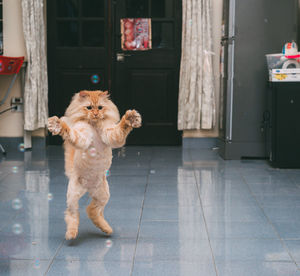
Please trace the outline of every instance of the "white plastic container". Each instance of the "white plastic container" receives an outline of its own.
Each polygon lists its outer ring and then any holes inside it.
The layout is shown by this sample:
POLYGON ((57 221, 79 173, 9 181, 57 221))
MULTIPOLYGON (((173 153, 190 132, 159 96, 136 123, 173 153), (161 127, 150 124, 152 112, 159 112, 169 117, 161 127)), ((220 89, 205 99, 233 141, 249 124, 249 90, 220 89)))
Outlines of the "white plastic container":
POLYGON ((281 69, 283 65, 286 60, 285 58, 284 60, 284 55, 280 53, 278 54, 267 54, 266 56, 268 67, 269 70, 276 69, 281 69))

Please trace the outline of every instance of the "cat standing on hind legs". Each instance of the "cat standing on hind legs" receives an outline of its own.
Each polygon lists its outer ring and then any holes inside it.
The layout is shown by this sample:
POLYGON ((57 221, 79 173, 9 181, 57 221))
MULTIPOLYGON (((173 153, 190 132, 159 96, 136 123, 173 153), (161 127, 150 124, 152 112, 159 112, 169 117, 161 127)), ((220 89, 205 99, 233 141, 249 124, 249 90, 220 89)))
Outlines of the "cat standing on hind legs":
POLYGON ((67 228, 65 236, 67 240, 76 238, 78 233, 79 220, 78 201, 87 191, 92 199, 92 200, 86 209, 88 216, 97 227, 107 234, 111 234, 113 230, 104 218, 104 209, 110 197, 109 188, 106 178, 106 171, 110 168, 112 160, 112 148, 116 148, 121 147, 125 144, 126 138, 133 128, 137 128, 141 126, 141 116, 136 110, 128 110, 120 120, 118 109, 111 101, 107 92, 97 91, 82 91, 75 94, 70 104, 67 109, 64 117, 59 118, 55 116, 48 119, 48 129, 54 135, 61 135, 64 141, 65 159, 65 172, 69 179, 67 195, 67 208, 65 212, 65 220, 67 228))

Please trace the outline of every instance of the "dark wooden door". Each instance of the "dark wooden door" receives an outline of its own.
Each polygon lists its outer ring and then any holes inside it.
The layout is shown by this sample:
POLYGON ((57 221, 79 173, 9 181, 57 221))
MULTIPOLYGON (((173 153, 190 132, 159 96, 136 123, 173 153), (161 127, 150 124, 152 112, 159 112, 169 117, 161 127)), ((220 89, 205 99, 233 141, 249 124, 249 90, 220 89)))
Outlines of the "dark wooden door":
MULTIPOLYGON (((62 116, 70 102, 73 95, 77 92, 84 89, 93 90, 102 89, 109 89, 109 64, 110 44, 107 9, 107 0, 52 0, 47 2, 47 21, 48 55, 49 89, 49 116, 53 115, 62 116)), ((49 140, 50 144, 60 144, 62 141, 60 137, 50 135, 49 140)))
POLYGON ((117 0, 114 6, 114 43, 115 53, 113 91, 118 106, 122 114, 126 109, 133 108, 137 109, 141 113, 143 120, 143 126, 129 135, 128 144, 170 145, 176 145, 181 143, 181 134, 177 129, 178 92, 180 59, 181 38, 181 1, 177 0, 117 0), (120 18, 151 18, 152 24, 152 49, 145 51, 122 51, 121 46, 120 18), (123 61, 116 60, 118 55, 124 56, 123 61))
MULTIPOLYGON (((47 2, 48 63, 49 77, 49 115, 62 116, 72 97, 75 93, 83 89, 98 90, 109 90, 113 100, 119 108, 121 115, 128 109, 135 108, 143 115, 143 127, 131 133, 127 144, 172 145, 181 144, 181 136, 177 129, 177 108, 179 64, 180 57, 181 9, 181 0, 52 0, 47 2), (153 50, 140 52, 136 51, 121 52, 120 19, 128 17, 143 17, 152 18, 153 50), (124 62, 117 62, 116 56, 125 53, 124 62)), ((62 141, 60 137, 49 135, 49 144, 60 144, 62 141)))

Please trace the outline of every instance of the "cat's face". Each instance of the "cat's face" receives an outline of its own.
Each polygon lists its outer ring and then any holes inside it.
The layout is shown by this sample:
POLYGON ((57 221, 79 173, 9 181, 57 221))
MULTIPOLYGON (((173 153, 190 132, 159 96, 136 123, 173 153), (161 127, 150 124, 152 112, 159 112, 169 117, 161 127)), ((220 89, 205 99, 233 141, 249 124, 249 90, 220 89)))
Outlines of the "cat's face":
POLYGON ((80 99, 81 103, 80 105, 81 111, 90 122, 94 122, 105 119, 105 112, 107 111, 108 107, 108 97, 107 92, 97 91, 81 91, 79 94, 80 99))
POLYGON ((79 121, 84 120, 82 121, 87 121, 92 124, 99 123, 103 122, 104 120, 108 122, 109 121, 115 123, 119 122, 119 113, 117 108, 110 99, 107 91, 104 92, 99 90, 97 91, 89 91, 85 90, 75 94, 69 106, 66 111, 65 116, 69 117, 73 122, 79 121))

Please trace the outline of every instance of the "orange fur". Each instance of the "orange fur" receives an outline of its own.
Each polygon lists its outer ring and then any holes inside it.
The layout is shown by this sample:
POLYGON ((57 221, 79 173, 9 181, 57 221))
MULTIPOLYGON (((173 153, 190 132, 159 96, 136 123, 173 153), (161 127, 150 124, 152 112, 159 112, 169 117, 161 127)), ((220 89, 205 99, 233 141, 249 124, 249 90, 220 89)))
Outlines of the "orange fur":
POLYGON ((60 118, 55 116, 48 119, 48 129, 54 135, 61 135, 64 140, 65 158, 65 172, 69 179, 67 198, 67 209, 65 213, 65 219, 67 227, 66 235, 66 239, 73 239, 77 237, 79 221, 78 201, 87 191, 93 200, 87 208, 87 212, 89 217, 97 227, 107 234, 111 234, 113 230, 104 218, 104 209, 110 197, 108 185, 105 174, 110 167, 112 159, 112 148, 122 147, 125 144, 127 136, 133 128, 141 127, 141 116, 136 110, 128 110, 120 121, 118 109, 109 98, 108 92, 84 90, 74 95, 70 104, 67 109, 64 117, 60 118))

